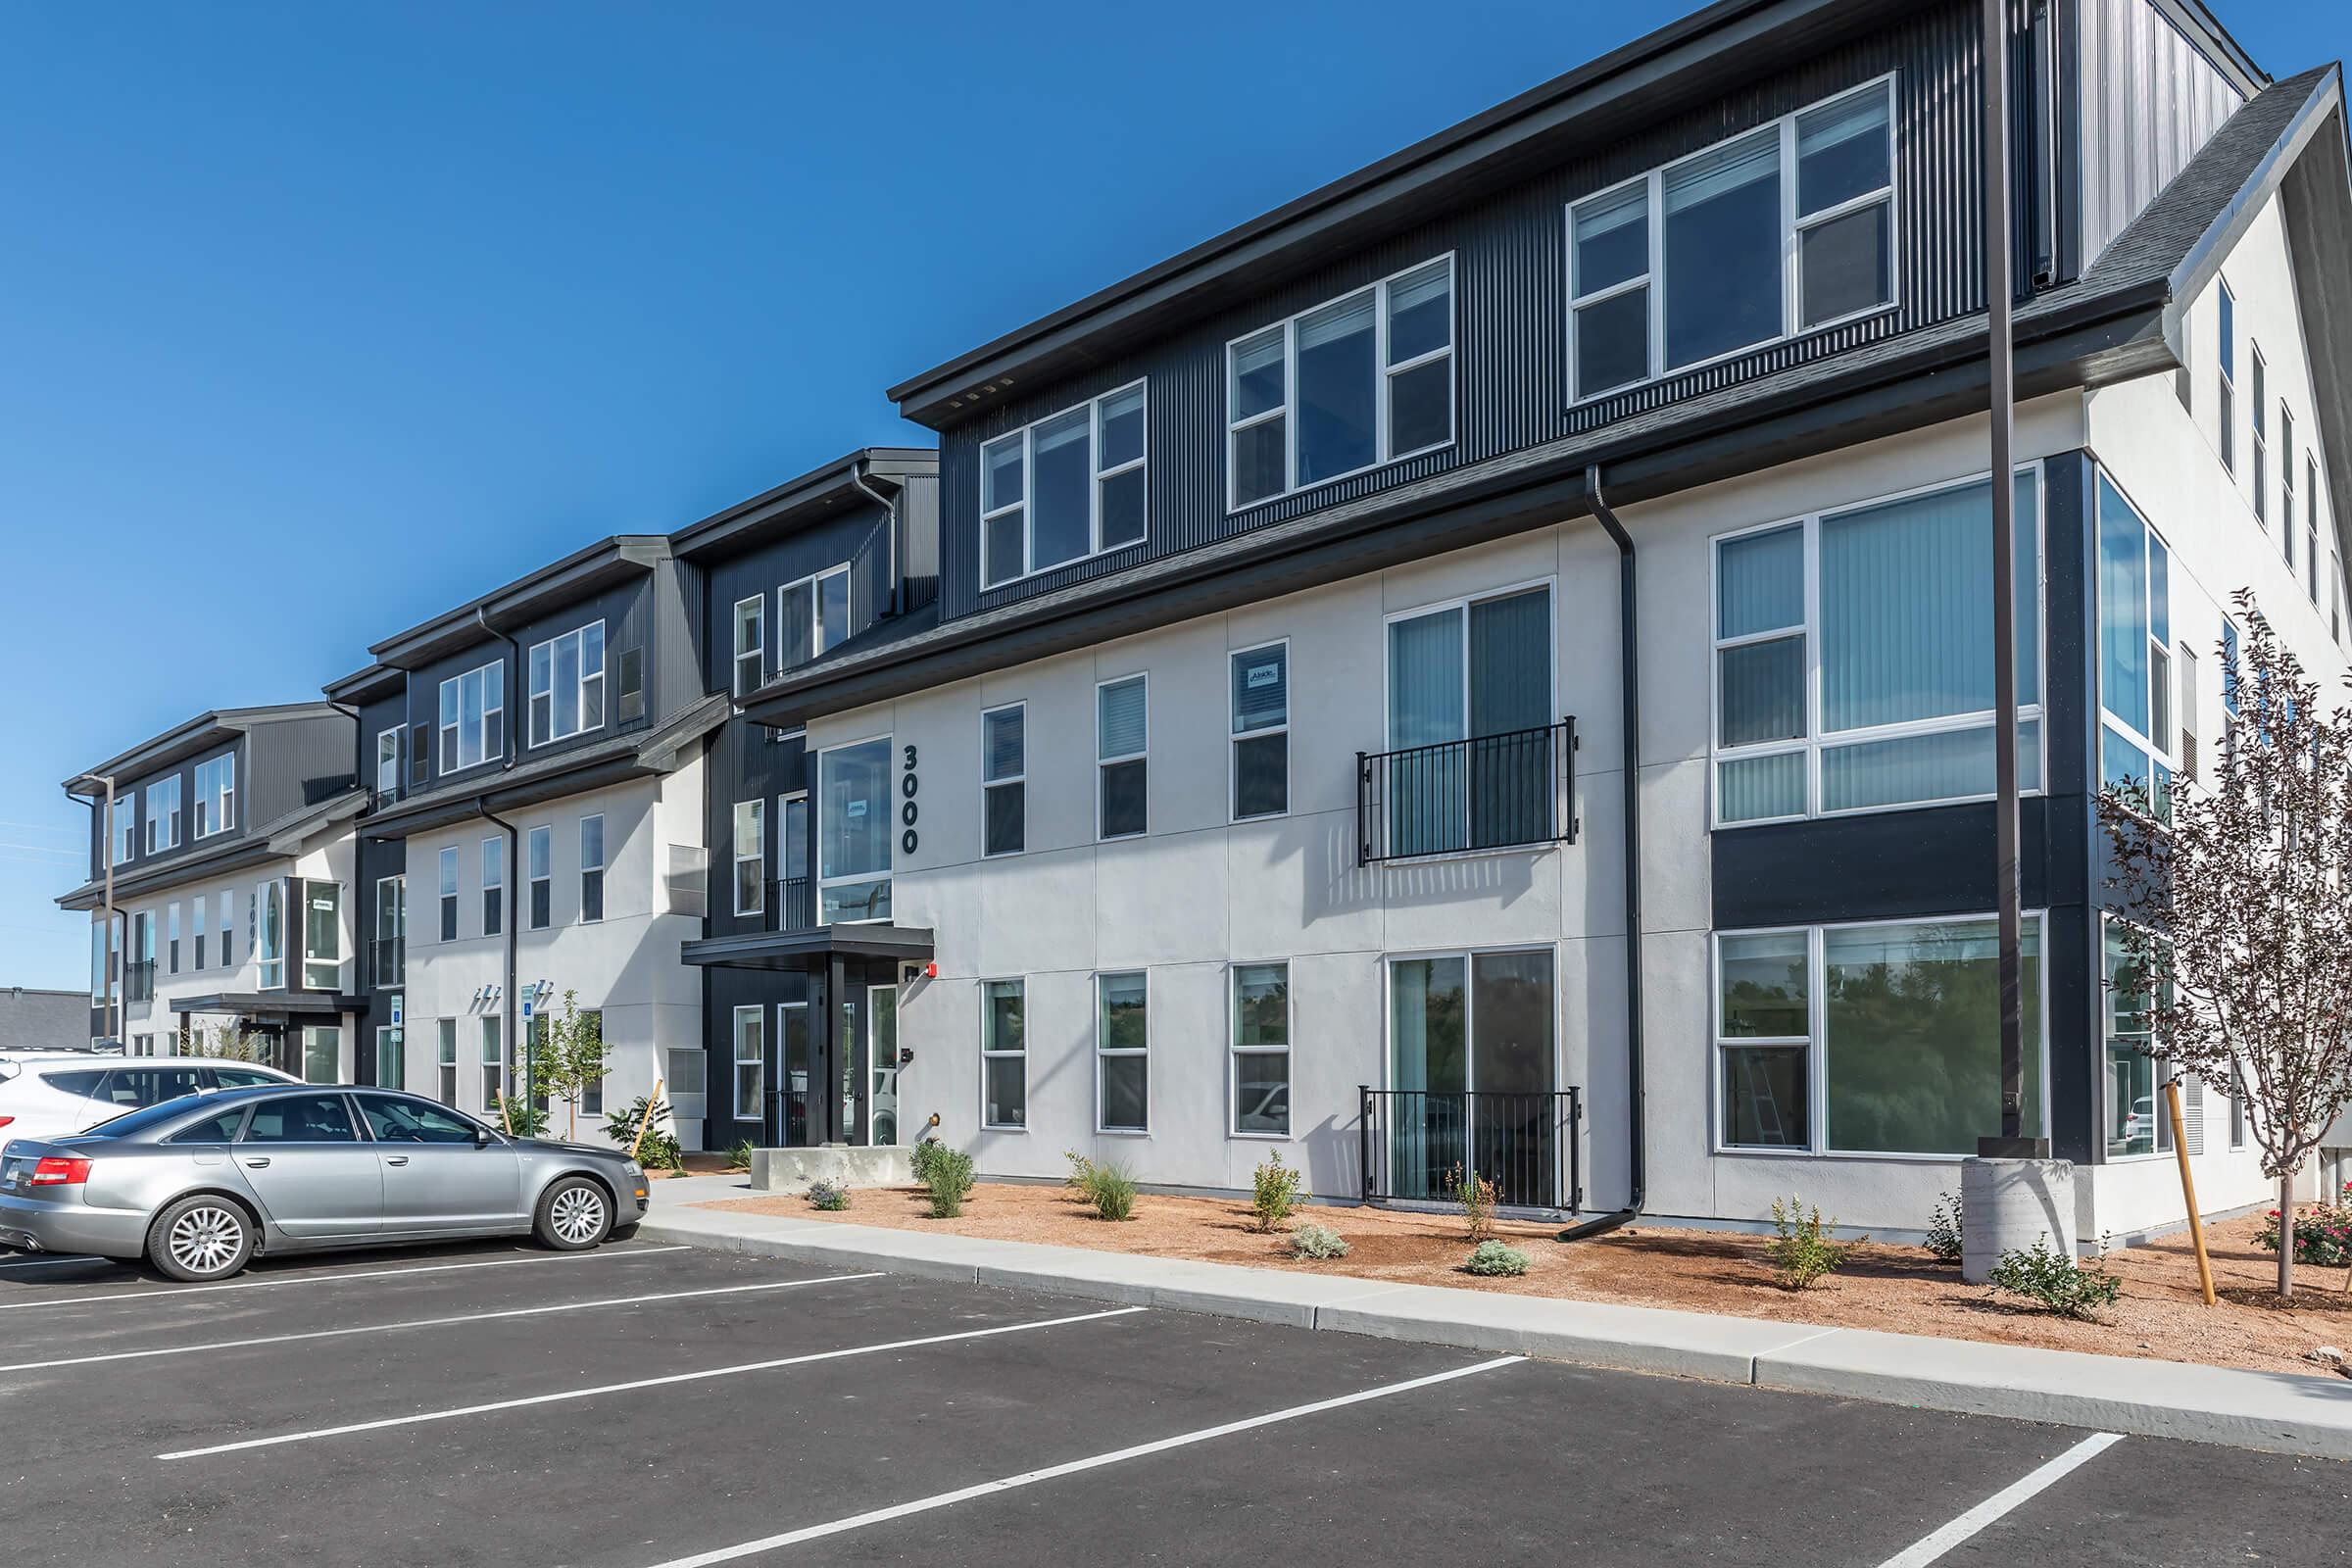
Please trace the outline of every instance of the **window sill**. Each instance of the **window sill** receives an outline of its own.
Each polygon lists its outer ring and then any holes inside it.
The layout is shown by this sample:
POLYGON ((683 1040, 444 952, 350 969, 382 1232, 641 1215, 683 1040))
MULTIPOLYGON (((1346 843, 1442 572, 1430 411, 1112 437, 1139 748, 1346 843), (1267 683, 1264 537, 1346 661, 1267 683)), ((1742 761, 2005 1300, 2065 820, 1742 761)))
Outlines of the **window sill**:
POLYGON ((1152 1135, 1148 1128, 1107 1128, 1098 1127, 1095 1131, 1096 1136, 1134 1139, 1149 1139, 1152 1135))
POLYGON ((1018 1134, 1026 1136, 1030 1129, 1025 1125, 989 1123, 984 1121, 981 1125, 981 1130, 986 1132, 1018 1134))
POLYGON ((1227 1133, 1228 1141, 1236 1141, 1272 1144, 1287 1144, 1297 1142, 1296 1135, 1288 1133, 1252 1133, 1234 1130, 1227 1133))

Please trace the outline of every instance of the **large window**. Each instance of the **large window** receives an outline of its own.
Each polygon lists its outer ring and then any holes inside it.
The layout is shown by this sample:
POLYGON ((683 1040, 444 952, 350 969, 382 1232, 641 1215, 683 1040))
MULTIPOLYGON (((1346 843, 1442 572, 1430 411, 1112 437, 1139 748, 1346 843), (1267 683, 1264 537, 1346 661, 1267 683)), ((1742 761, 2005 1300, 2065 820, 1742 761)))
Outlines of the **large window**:
POLYGON ((1098 685, 1099 837, 1105 840, 1144 834, 1148 827, 1148 676, 1139 674, 1098 685))
POLYGON ((505 876, 504 853, 506 846, 504 838, 485 838, 480 842, 482 935, 486 937, 501 935, 504 927, 505 876))
POLYGON ((194 812, 193 835, 197 840, 233 828, 235 820, 235 759, 233 753, 224 753, 198 763, 194 770, 194 812))
MULTIPOLYGON (((1990 519, 1990 484, 1980 480, 1722 537, 1715 550, 1715 822, 1729 824, 1987 797, 1993 793, 1991 590, 1984 557, 1990 519)), ((2038 468, 2015 477, 2014 572, 2020 780, 2029 792, 2040 788, 2040 598, 2038 468)))
POLYGON ((893 793, 890 780, 891 739, 880 737, 819 753, 819 923, 828 924, 890 919, 893 829, 893 793))
POLYGON ((2225 281, 2218 289, 2218 337, 2217 356, 2219 455, 2226 469, 2234 471, 2235 395, 2235 350, 2234 296, 2225 281))
POLYGON ((1288 1136, 1291 1130, 1290 1107, 1291 1071, 1290 1064, 1291 1021, 1288 963, 1238 964, 1232 968, 1231 1028, 1231 1093, 1234 1134, 1245 1136, 1288 1136))
POLYGON ((1393 615, 1387 620, 1387 753, 1379 779, 1389 856, 1408 857, 1545 842, 1553 838, 1561 805, 1548 729, 1552 719, 1551 590, 1547 584, 1510 588, 1464 601, 1426 606, 1393 615))
POLYGON ((1147 408, 1145 383, 1139 381, 988 442, 981 450, 981 564, 983 587, 992 587, 1144 541, 1148 527, 1147 408))
POLYGON ((735 803, 733 820, 734 912, 739 916, 760 914, 764 908, 765 862, 765 804, 762 799, 735 803))
POLYGON ((125 792, 113 803, 113 831, 112 863, 119 866, 133 858, 137 842, 138 815, 135 797, 125 792))
POLYGON ((584 924, 603 920, 606 875, 605 817, 600 813, 583 816, 578 823, 579 888, 579 918, 584 924))
POLYGON ((1228 505, 1235 510, 1451 444, 1454 438, 1453 259, 1447 255, 1234 341, 1227 348, 1228 505))
POLYGON ((444 943, 457 941, 459 932, 459 850, 454 846, 441 848, 437 854, 439 940, 444 943))
MULTIPOLYGON (((1969 1155, 1981 1137, 2001 1127, 1996 921, 1981 918, 1722 933, 1716 939, 1717 1136, 1720 1147, 1816 1152, 1969 1155)), ((2030 1136, 2043 1129, 2039 919, 2028 917, 2022 939, 2026 1068, 2024 1124, 2030 1136)))
POLYGON ((543 824, 527 829, 525 840, 529 929, 542 930, 550 926, 552 915, 552 828, 543 824))
POLYGON ((299 878, 296 883, 302 900, 301 957, 301 985, 309 991, 331 991, 340 989, 344 957, 341 916, 342 884, 333 881, 299 878))
POLYGON ((1894 245, 1892 80, 1887 77, 1673 163, 1574 205, 1569 212, 1572 395, 1579 401, 1886 308, 1893 303, 1894 245))
POLYGON ((746 1005, 733 1008, 732 1060, 732 1116, 743 1123, 760 1121, 764 1067, 764 1008, 759 1005, 746 1005))
POLYGON ((454 1018, 437 1019, 436 1056, 438 1097, 444 1104, 454 1107, 458 1104, 459 1070, 458 1059, 458 1021, 454 1018))
POLYGON ((150 785, 145 793, 146 850, 151 855, 175 847, 180 839, 181 779, 175 774, 150 785))
POLYGON ((505 1093, 505 1056, 503 1045, 503 1020, 498 1014, 487 1014, 479 1019, 479 1056, 481 1106, 487 1115, 497 1115, 505 1093))
POLYGON ((784 586, 778 590, 778 669, 790 669, 814 660, 847 639, 851 630, 852 577, 850 567, 844 564, 784 586))
POLYGON ((991 1128, 1022 1129, 1026 1124, 1025 993, 1021 979, 984 981, 981 990, 983 1013, 981 1034, 983 1125, 991 1128))
POLYGON ((1100 974, 1097 978, 1098 1004, 1097 1055, 1098 1132, 1145 1132, 1149 1130, 1149 983, 1146 971, 1100 974))
POLYGON ((2174 672, 2169 602, 2169 553, 2165 544, 2103 472, 2098 481, 2098 585, 2101 705, 2100 782, 2131 792, 2158 819, 2169 819, 2174 758, 2174 672))
POLYGON ((265 990, 284 989, 285 983, 285 882, 273 879, 257 885, 251 907, 254 923, 253 947, 258 966, 258 985, 265 990))
MULTIPOLYGON (((398 988, 405 984, 405 942, 406 920, 405 876, 392 876, 377 880, 374 914, 372 966, 376 986, 380 989, 398 988)), ((197 903, 199 956, 201 961, 203 903, 197 903)))
POLYGON ((600 620, 533 646, 529 651, 529 741, 534 747, 602 727, 604 720, 605 673, 605 627, 600 620))
POLYGON ((1392 1096, 1386 1157, 1396 1197, 1439 1198, 1450 1193, 1461 1169, 1473 1169, 1496 1181, 1502 1202, 1545 1206, 1561 1203, 1557 1176, 1563 1132, 1555 1066, 1557 1003, 1553 953, 1547 949, 1519 949, 1393 958, 1389 963, 1389 1090, 1392 1096))
POLYGON ((762 660, 764 637, 765 598, 763 594, 739 601, 734 607, 733 690, 737 697, 748 696, 762 684, 762 660))
POLYGON ((986 857, 1020 853, 1025 847, 1025 705, 1018 703, 983 711, 983 852, 986 857))
POLYGON ((504 662, 495 662, 442 681, 438 689, 439 772, 447 774, 504 756, 504 662))
MULTIPOLYGON (((2153 1001, 2144 971, 2131 961, 2123 931, 2113 919, 2102 920, 2103 1026, 2105 1064, 2105 1153, 2112 1158, 2171 1152, 2171 1125, 2157 1095, 2165 1074, 2153 1023, 2153 1001)), ((2190 1153, 2202 1152, 2192 1145, 2190 1153)))
POLYGON ((1234 820, 1286 814, 1288 808, 1289 760, 1288 641, 1235 652, 1229 658, 1231 723, 1231 809, 1234 820))

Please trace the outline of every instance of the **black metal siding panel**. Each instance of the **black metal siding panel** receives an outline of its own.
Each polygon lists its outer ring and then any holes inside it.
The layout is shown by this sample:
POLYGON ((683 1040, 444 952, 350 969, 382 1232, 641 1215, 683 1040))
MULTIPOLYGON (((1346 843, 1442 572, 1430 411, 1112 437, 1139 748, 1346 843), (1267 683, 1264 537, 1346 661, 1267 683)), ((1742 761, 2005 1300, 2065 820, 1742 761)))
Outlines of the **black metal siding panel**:
MULTIPOLYGON (((648 715, 667 715, 679 712, 706 694, 702 657, 703 573, 693 564, 672 559, 656 565, 650 584, 648 613, 651 623, 644 676, 648 715)), ((609 672, 613 679, 608 702, 617 703, 617 661, 609 661, 609 672)))
MULTIPOLYGON (((735 916, 733 896, 734 804, 758 800, 767 802, 766 877, 774 881, 781 865, 781 818, 775 803, 778 796, 812 788, 812 761, 801 737, 775 741, 767 729, 736 716, 714 733, 706 770, 707 788, 706 843, 710 846, 710 871, 706 935, 714 937, 766 929, 766 914, 735 916)), ((814 843, 804 846, 813 866, 814 843)), ((809 831, 815 830, 812 810, 809 831)))
MULTIPOLYGON (((1900 24, 1533 177, 1409 231, 1334 259, 1331 265, 1178 332, 1152 349, 1006 400, 942 438, 942 612, 948 619, 1095 578, 1144 559, 1177 553, 1468 464, 1594 428, 1642 411, 1982 309, 1977 11, 1966 3, 1924 6, 1900 24), (1887 73, 1896 80, 1898 242, 1897 306, 1886 315, 1797 339, 1572 409, 1566 400, 1565 211, 1574 200, 1887 73), (1224 346, 1231 339, 1449 251, 1456 258, 1457 426, 1454 446, 1228 514, 1225 504, 1224 346), (1145 543, 983 592, 978 577, 978 449, 985 441, 1141 377, 1149 384, 1150 533, 1145 543)), ((2012 72, 2031 80, 2024 0, 2019 0, 2012 72)), ((2020 162, 2031 158, 2031 141, 2021 137, 2020 162)))
POLYGON ((900 571, 906 587, 906 606, 911 608, 931 603, 938 597, 940 563, 940 482, 936 471, 907 476, 903 486, 901 502, 904 560, 900 571))
POLYGON ((703 688, 705 692, 728 690, 731 682, 734 605, 745 599, 764 596, 767 622, 765 675, 775 674, 777 588, 847 562, 852 567, 853 637, 869 629, 888 609, 891 548, 887 513, 878 503, 860 500, 816 524, 709 565, 704 572, 703 604, 709 635, 702 639, 703 688))

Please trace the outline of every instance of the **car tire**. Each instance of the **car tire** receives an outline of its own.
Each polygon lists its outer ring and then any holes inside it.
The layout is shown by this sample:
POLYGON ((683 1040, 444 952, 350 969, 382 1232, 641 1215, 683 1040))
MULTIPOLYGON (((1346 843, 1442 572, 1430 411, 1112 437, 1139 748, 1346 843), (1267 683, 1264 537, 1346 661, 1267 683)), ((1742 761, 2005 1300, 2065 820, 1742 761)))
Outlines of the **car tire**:
POLYGON ((147 1259, 168 1278, 186 1283, 202 1283, 225 1279, 242 1272, 255 1253, 256 1226, 253 1216, 235 1200, 201 1193, 175 1200, 159 1212, 147 1231, 147 1259))
POLYGON ((613 1223, 613 1202, 608 1191, 592 1179, 571 1175, 553 1182, 542 1195, 534 1215, 533 1234, 543 1246, 562 1251, 583 1251, 595 1248, 608 1238, 613 1223))

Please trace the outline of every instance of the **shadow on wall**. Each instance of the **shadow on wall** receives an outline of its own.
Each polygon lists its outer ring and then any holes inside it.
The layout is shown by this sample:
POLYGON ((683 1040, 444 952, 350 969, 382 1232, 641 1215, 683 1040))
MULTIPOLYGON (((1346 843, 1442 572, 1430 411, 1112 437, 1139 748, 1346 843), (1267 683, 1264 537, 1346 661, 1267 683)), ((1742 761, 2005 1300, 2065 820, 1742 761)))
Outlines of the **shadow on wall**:
POLYGON ((1357 1107, 1350 1105, 1346 1119, 1331 1115, 1297 1137, 1310 1191, 1317 1198, 1337 1201, 1353 1201, 1360 1198, 1364 1180, 1357 1107))

